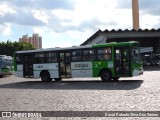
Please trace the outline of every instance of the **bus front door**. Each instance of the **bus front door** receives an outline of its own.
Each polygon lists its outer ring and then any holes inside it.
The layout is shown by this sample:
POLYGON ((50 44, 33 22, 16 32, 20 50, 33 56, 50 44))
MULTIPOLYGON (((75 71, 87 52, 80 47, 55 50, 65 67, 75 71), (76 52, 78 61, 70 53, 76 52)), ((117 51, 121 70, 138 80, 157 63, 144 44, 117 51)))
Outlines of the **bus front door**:
POLYGON ((33 78, 34 77, 33 74, 33 69, 32 56, 30 55, 26 55, 25 54, 24 59, 23 63, 24 61, 23 68, 23 74, 24 78, 33 78))
POLYGON ((131 76, 131 69, 130 65, 131 67, 130 58, 130 52, 129 48, 125 47, 118 47, 116 48, 115 49, 115 76, 118 77, 127 77, 131 76))
POLYGON ((71 61, 70 52, 63 52, 61 53, 60 54, 60 68, 59 66, 60 70, 60 77, 63 78, 70 78, 71 76, 71 61))

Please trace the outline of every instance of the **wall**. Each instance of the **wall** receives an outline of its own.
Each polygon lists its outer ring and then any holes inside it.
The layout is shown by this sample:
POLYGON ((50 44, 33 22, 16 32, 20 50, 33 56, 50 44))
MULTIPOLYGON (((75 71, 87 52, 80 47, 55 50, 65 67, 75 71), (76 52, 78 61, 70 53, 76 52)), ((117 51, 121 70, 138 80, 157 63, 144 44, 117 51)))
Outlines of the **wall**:
POLYGON ((107 37, 102 34, 101 34, 98 36, 88 43, 87 42, 88 45, 93 44, 91 45, 96 44, 102 44, 106 43, 106 41, 107 37))

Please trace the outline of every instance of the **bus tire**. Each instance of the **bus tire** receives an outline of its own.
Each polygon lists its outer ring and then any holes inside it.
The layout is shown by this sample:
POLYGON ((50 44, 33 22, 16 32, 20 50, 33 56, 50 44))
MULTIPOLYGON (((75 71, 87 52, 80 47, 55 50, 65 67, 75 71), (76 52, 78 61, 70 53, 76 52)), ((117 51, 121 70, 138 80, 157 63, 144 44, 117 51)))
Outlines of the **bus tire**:
POLYGON ((60 78, 55 78, 53 79, 57 82, 63 80, 60 78))
POLYGON ((40 75, 42 82, 51 82, 52 80, 50 77, 50 75, 48 71, 42 71, 40 75))
POLYGON ((119 78, 121 77, 113 77, 113 81, 116 81, 114 82, 119 81, 119 78))
POLYGON ((104 82, 111 81, 112 77, 112 75, 110 71, 106 70, 102 70, 100 73, 100 75, 102 82, 104 82))

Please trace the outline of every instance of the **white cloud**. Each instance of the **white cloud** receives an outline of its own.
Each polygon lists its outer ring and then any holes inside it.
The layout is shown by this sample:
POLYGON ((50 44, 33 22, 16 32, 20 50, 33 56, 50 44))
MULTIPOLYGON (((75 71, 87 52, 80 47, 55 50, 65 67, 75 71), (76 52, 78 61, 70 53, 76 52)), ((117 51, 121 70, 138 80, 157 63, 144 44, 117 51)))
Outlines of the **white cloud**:
POLYGON ((70 36, 70 37, 73 41, 72 40, 72 45, 78 45, 85 41, 87 39, 89 39, 87 38, 94 34, 94 31, 87 29, 85 30, 83 31, 85 32, 74 31, 70 31, 66 32, 66 35, 70 36))
POLYGON ((9 34, 10 36, 11 30, 11 26, 8 22, 5 26, 5 28, 3 34, 8 36, 9 34))
POLYGON ((48 48, 61 47, 67 47, 72 46, 73 42, 72 44, 72 38, 71 40, 69 35, 68 37, 66 33, 63 33, 63 37, 61 33, 49 32, 47 33, 43 35, 43 39, 42 43, 44 48, 48 48))
POLYGON ((72 25, 77 26, 86 21, 88 21, 96 18, 99 21, 105 23, 110 22, 108 21, 112 20, 112 16, 116 6, 116 0, 109 1, 111 2, 109 4, 107 0, 96 1, 98 0, 78 0, 80 1, 76 1, 75 8, 74 10, 64 10, 60 9, 56 10, 53 10, 52 13, 54 15, 61 20, 69 20, 67 21, 63 21, 61 24, 65 26, 67 26, 72 25))
POLYGON ((45 34, 45 28, 43 27, 34 27, 33 30, 34 33, 39 33, 41 35, 45 34))
POLYGON ((6 4, 1 4, 0 7, 0 15, 5 15, 7 13, 13 13, 11 14, 16 13, 16 11, 8 5, 6 4))
POLYGON ((5 3, 9 5, 11 8, 11 6, 22 9, 22 8, 26 8, 30 10, 32 9, 45 10, 60 9, 58 8, 63 9, 73 9, 73 4, 74 4, 73 2, 75 1, 71 0, 46 0, 48 1, 42 0, 0 0, 0 4, 4 4, 5 3))
POLYGON ((45 11, 35 10, 31 11, 33 12, 33 16, 37 19, 45 23, 48 23, 48 19, 50 18, 45 11))
POLYGON ((3 25, 0 25, 0 32, 3 34, 1 35, 8 36, 11 34, 11 25, 8 23, 7 23, 3 25))
POLYGON ((157 29, 160 27, 160 16, 157 16, 146 14, 142 16, 141 15, 140 22, 141 23, 140 26, 142 29, 147 29, 145 28, 150 29, 154 29, 152 28, 157 29))

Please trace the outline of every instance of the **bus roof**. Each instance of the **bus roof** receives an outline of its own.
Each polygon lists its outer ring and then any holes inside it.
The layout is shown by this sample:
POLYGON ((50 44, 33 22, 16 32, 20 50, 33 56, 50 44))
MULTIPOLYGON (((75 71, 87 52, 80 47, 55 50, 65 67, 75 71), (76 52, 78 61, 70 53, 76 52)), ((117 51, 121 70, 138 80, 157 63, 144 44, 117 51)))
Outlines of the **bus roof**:
POLYGON ((93 45, 93 48, 102 47, 116 46, 132 46, 134 44, 140 44, 136 41, 131 41, 127 42, 112 42, 104 44, 97 44, 93 45))
POLYGON ((39 52, 43 52, 47 51, 45 52, 50 51, 56 51, 63 50, 61 51, 66 50, 79 49, 88 48, 92 48, 92 45, 87 45, 85 46, 78 46, 68 47, 62 48, 58 47, 54 48, 48 48, 44 49, 32 50, 18 51, 15 53, 26 53, 39 52))
POLYGON ((18 51, 15 52, 18 53, 26 53, 39 52, 43 52, 47 51, 45 52, 50 51, 58 51, 62 50, 60 51, 67 50, 79 49, 88 48, 95 48, 102 47, 117 46, 132 46, 134 44, 138 44, 138 42, 134 41, 131 41, 127 42, 114 42, 102 44, 89 45, 83 46, 75 46, 71 47, 59 48, 58 47, 54 48, 48 48, 44 49, 32 50, 18 51))

